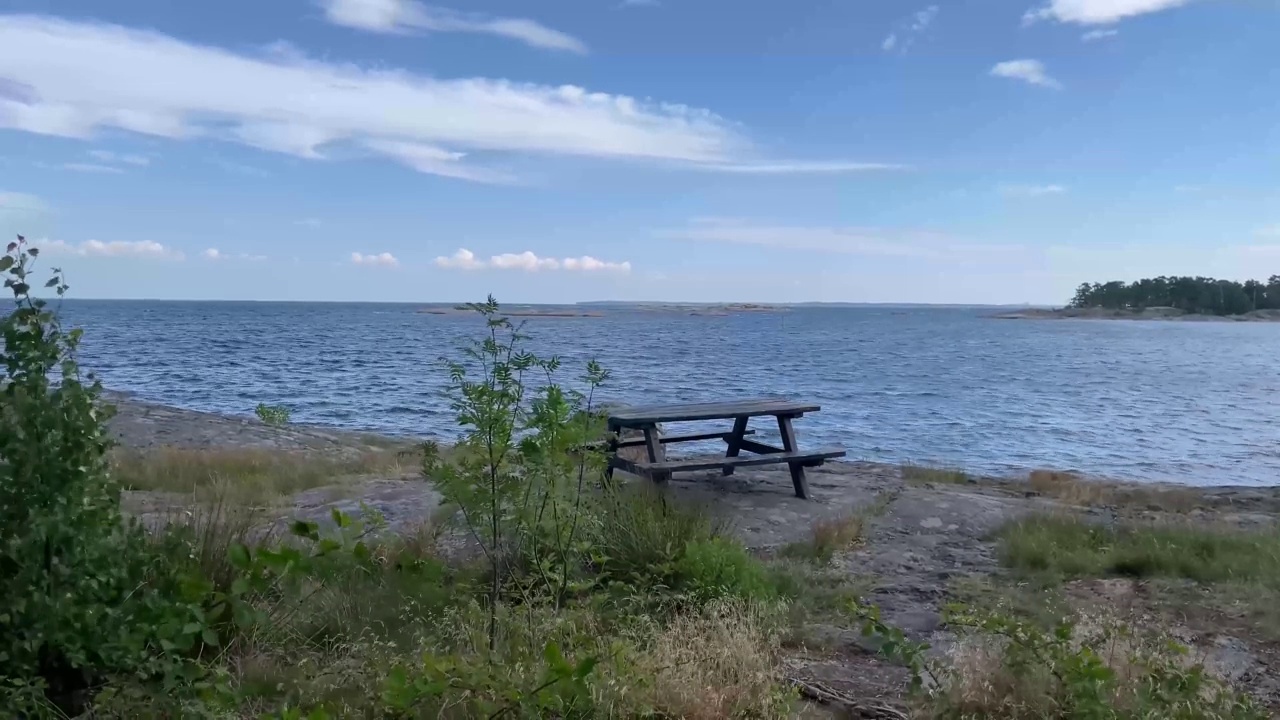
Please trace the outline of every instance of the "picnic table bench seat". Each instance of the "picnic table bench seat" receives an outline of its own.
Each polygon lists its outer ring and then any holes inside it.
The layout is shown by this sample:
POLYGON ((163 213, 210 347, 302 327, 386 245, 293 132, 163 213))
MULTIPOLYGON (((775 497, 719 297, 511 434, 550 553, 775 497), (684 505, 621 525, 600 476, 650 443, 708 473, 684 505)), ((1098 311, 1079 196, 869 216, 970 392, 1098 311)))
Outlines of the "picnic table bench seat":
POLYGON ((809 498, 805 468, 819 466, 827 460, 846 456, 844 448, 829 447, 806 450, 799 449, 792 420, 820 409, 819 405, 772 398, 771 399, 651 406, 618 410, 608 416, 608 430, 614 437, 610 444, 609 475, 617 468, 662 484, 668 481, 674 472, 720 469, 724 475, 731 475, 737 467, 783 464, 788 465, 797 497, 809 498), (725 456, 666 459, 665 448, 669 444, 722 439, 727 445, 725 456), (713 420, 733 419, 733 430, 722 432, 707 432, 679 435, 659 435, 659 424, 713 420), (751 418, 774 416, 782 441, 782 448, 746 438, 756 432, 747 426, 751 418), (618 456, 616 450, 629 447, 645 447, 647 457, 639 461, 618 456), (642 436, 637 438, 618 438, 624 430, 639 430, 642 436), (753 454, 744 457, 742 451, 753 454))

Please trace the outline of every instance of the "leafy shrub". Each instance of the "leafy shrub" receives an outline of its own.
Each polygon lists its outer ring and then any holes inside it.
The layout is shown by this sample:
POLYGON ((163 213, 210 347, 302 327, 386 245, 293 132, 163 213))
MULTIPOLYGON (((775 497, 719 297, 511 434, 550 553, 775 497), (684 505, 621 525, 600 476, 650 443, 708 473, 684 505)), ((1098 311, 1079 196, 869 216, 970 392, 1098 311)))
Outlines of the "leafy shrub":
MULTIPOLYGON (((90 688, 111 673, 171 677, 210 638, 199 605, 159 593, 151 583, 154 555, 142 529, 121 517, 118 489, 108 474, 106 457, 109 441, 103 424, 110 412, 100 401, 101 384, 81 375, 74 356, 82 331, 65 331, 44 301, 31 297, 29 279, 38 251, 19 238, 0 259, 6 286, 13 291, 17 307, 0 321, 3 348, 0 381, 0 683, 0 699, 21 714, 75 713, 87 702, 90 688)), ((68 288, 59 271, 46 284, 61 296, 68 288)))
POLYGON ((264 403, 259 403, 255 409, 255 413, 261 422, 267 425, 274 427, 282 427, 289 424, 291 417, 291 411, 286 407, 282 405, 268 405, 264 403))
POLYGON ((575 578, 587 552, 588 487, 604 470, 603 452, 593 444, 592 401, 596 389, 608 379, 608 373, 595 362, 588 363, 582 382, 588 393, 567 389, 556 382, 559 358, 541 358, 525 350, 522 329, 500 314, 498 304, 491 295, 486 302, 467 306, 485 321, 486 335, 462 347, 463 359, 444 362, 450 381, 446 393, 463 435, 447 455, 431 442, 423 446, 423 473, 440 491, 446 502, 458 507, 471 536, 479 543, 489 568, 490 652, 497 648, 497 622, 504 588, 518 566, 527 570, 536 586, 559 602, 576 587, 575 578), (541 378, 540 386, 528 378, 541 378))
POLYGON ((768 600, 776 597, 776 590, 766 569, 758 559, 752 556, 740 542, 721 537, 689 542, 675 565, 677 582, 696 599, 703 602, 716 599, 734 597, 749 600, 768 600))

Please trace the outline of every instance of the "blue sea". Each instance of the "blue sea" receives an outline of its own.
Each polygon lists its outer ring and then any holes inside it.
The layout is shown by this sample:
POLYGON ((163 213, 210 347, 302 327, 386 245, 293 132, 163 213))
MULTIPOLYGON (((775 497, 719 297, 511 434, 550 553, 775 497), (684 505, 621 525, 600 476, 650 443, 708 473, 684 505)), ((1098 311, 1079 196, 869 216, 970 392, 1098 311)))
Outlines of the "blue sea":
MULTIPOLYGON (((1047 466, 1124 479, 1173 481, 1191 484, 1280 485, 1280 325, 1261 323, 1198 323, 1067 320, 995 320, 990 309, 821 307, 779 313, 712 316, 606 308, 603 317, 528 319, 531 348, 564 359, 563 380, 573 383, 588 359, 597 359, 613 373, 602 394, 606 401, 645 404, 783 395, 819 402, 823 410, 798 421, 801 444, 840 444, 856 459, 935 463, 1000 474, 1047 466)), ((296 422, 419 436, 450 437, 457 427, 440 392, 446 379, 439 361, 483 329, 475 317, 421 314, 417 305, 366 304, 67 301, 62 309, 64 320, 85 329, 81 361, 111 388, 131 392, 143 399, 191 409, 250 415, 259 402, 289 406, 296 422)))

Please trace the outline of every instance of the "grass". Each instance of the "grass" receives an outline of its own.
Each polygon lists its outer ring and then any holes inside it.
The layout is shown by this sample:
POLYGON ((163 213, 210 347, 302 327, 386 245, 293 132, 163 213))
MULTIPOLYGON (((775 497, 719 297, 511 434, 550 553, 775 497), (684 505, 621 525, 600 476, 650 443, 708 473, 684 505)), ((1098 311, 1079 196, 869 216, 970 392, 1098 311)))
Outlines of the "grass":
POLYGON ((192 493, 225 485, 241 494, 261 498, 270 498, 335 483, 343 479, 365 475, 396 475, 416 470, 417 460, 399 449, 376 449, 338 453, 296 452, 262 448, 187 448, 165 447, 147 451, 135 450, 116 450, 110 455, 112 473, 125 489, 134 490, 192 493))
POLYGON ((906 464, 901 467, 902 480, 912 484, 966 484, 975 482, 975 478, 969 474, 958 469, 910 464, 906 464))
POLYGON ((870 518, 882 514, 887 508, 891 498, 886 495, 882 495, 865 507, 856 508, 839 514, 816 519, 812 525, 809 539, 784 545, 778 552, 781 557, 792 559, 804 559, 821 565, 829 563, 836 554, 855 548, 865 542, 870 518))
POLYGON ((1007 566, 1027 574, 1064 579, 1087 577, 1180 578, 1205 584, 1230 583, 1280 588, 1280 530, 1245 531, 1236 529, 1204 527, 1181 522, 1120 524, 1108 527, 1070 516, 1040 515, 1013 522, 999 532, 1001 559, 1007 566))
POLYGON ((1195 491, 1187 489, 1115 484, 1088 480, 1073 473, 1049 470, 1035 470, 1028 475, 1028 483, 1033 491, 1068 504, 1087 507, 1114 507, 1135 508, 1184 513, 1201 506, 1201 498, 1195 491))

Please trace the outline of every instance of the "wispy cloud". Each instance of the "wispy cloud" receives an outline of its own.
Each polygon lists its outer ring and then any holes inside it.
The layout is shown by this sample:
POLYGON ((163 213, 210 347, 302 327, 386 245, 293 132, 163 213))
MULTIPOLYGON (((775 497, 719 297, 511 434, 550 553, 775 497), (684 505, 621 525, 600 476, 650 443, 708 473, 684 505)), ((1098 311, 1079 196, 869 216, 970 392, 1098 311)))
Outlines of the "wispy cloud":
POLYGON ((436 146, 410 142, 374 139, 365 141, 364 145, 369 150, 398 162, 420 172, 452 178, 492 184, 510 184, 517 181, 514 176, 499 170, 462 164, 467 153, 449 151, 436 146))
POLYGON ((1256 236, 1270 238, 1280 238, 1280 223, 1274 225, 1266 226, 1259 228, 1254 232, 1256 236))
POLYGON ((47 204, 38 196, 27 193, 0 190, 0 210, 9 211, 42 212, 49 210, 47 204))
POLYGON ((595 272, 609 272, 628 273, 631 269, 630 261, 614 262, 605 261, 589 256, 558 258, 541 257, 530 251, 519 253, 506 253, 492 256, 486 260, 479 258, 472 252, 464 248, 460 248, 450 256, 437 257, 435 262, 438 267, 449 269, 472 270, 494 269, 499 270, 518 270, 527 272, 548 271, 595 272))
POLYGON ((532 47, 585 54, 588 48, 582 41, 566 33, 552 29, 530 19, 494 17, 476 13, 465 13, 444 8, 429 6, 413 0, 318 0, 327 20, 333 24, 379 33, 443 32, 486 34, 517 40, 532 47))
POLYGON ((790 162, 705 164, 695 165, 694 169, 709 171, 742 174, 758 174, 762 175, 781 174, 839 174, 871 171, 900 170, 910 169, 909 166, 890 163, 823 161, 788 161, 790 162))
POLYGON ((1094 42, 1108 38, 1114 37, 1118 35, 1119 31, 1115 29, 1099 29, 1085 32, 1081 36, 1082 42, 1094 42))
POLYGON ((940 10, 939 5, 930 5, 913 13, 896 24, 894 30, 881 42, 881 48, 886 51, 892 51, 896 49, 906 52, 914 43, 916 38, 927 30, 937 17, 940 10))
POLYGON ((1192 0, 1051 0, 1046 5, 1028 10, 1022 19, 1026 25, 1043 20, 1054 20, 1059 22, 1086 25, 1100 25, 1111 24, 1130 17, 1167 10, 1189 4, 1192 0))
POLYGON ((295 220, 293 224, 299 226, 314 228, 318 228, 324 224, 319 218, 309 217, 311 218, 306 218, 295 220))
POLYGON ((149 157, 135 154, 123 154, 105 150, 91 150, 88 154, 95 159, 103 163, 115 163, 139 166, 146 166, 150 164, 151 160, 149 157))
POLYGON ((1058 184, 1016 184, 1012 185, 1003 185, 998 188, 999 194, 1009 197, 1038 197, 1063 194, 1067 192, 1067 188, 1058 184))
POLYGON ((621 0, 618 7, 656 7, 661 5, 660 0, 621 0))
POLYGON ((351 255, 351 262, 357 265, 384 267, 395 267, 399 265, 398 259, 388 252, 384 252, 376 254, 362 254, 354 251, 351 255))
POLYGON ((825 226, 802 226, 768 223, 736 218, 696 218, 686 227, 657 231, 659 238, 759 246, 784 250, 894 257, 939 257, 938 244, 945 237, 936 233, 892 230, 880 228, 825 226))
POLYGON ((103 174, 120 174, 125 171, 118 167, 93 163, 68 162, 57 166, 63 169, 77 172, 103 174))
POLYGON ((201 252, 201 255, 204 259, 213 261, 230 260, 260 261, 268 259, 263 255, 258 255, 247 253, 240 253, 230 254, 223 252, 216 248, 209 248, 201 252))
POLYGON ((0 16, 0 65, 8 81, 30 92, 0 94, 0 127, 73 138, 90 138, 97 130, 113 128, 175 140, 213 138, 312 160, 331 159, 333 148, 360 147, 427 173, 474 180, 501 181, 503 172, 482 166, 496 154, 555 155, 723 167, 747 164, 789 164, 787 159, 759 157, 738 126, 706 110, 591 91, 576 86, 550 86, 483 78, 445 79, 393 69, 366 69, 350 64, 307 59, 298 52, 243 53, 186 42, 154 32, 40 16, 0 16))
POLYGON ((1044 64, 1038 60, 1030 59, 1021 59, 997 63, 989 72, 992 76, 1019 80, 1037 86, 1058 89, 1062 87, 1061 83, 1048 75, 1044 64))
POLYGON ((157 259, 183 260, 184 254, 155 241, 102 241, 91 239, 78 244, 74 244, 59 240, 48 240, 38 243, 40 247, 50 252, 86 256, 121 257, 131 257, 157 259))

